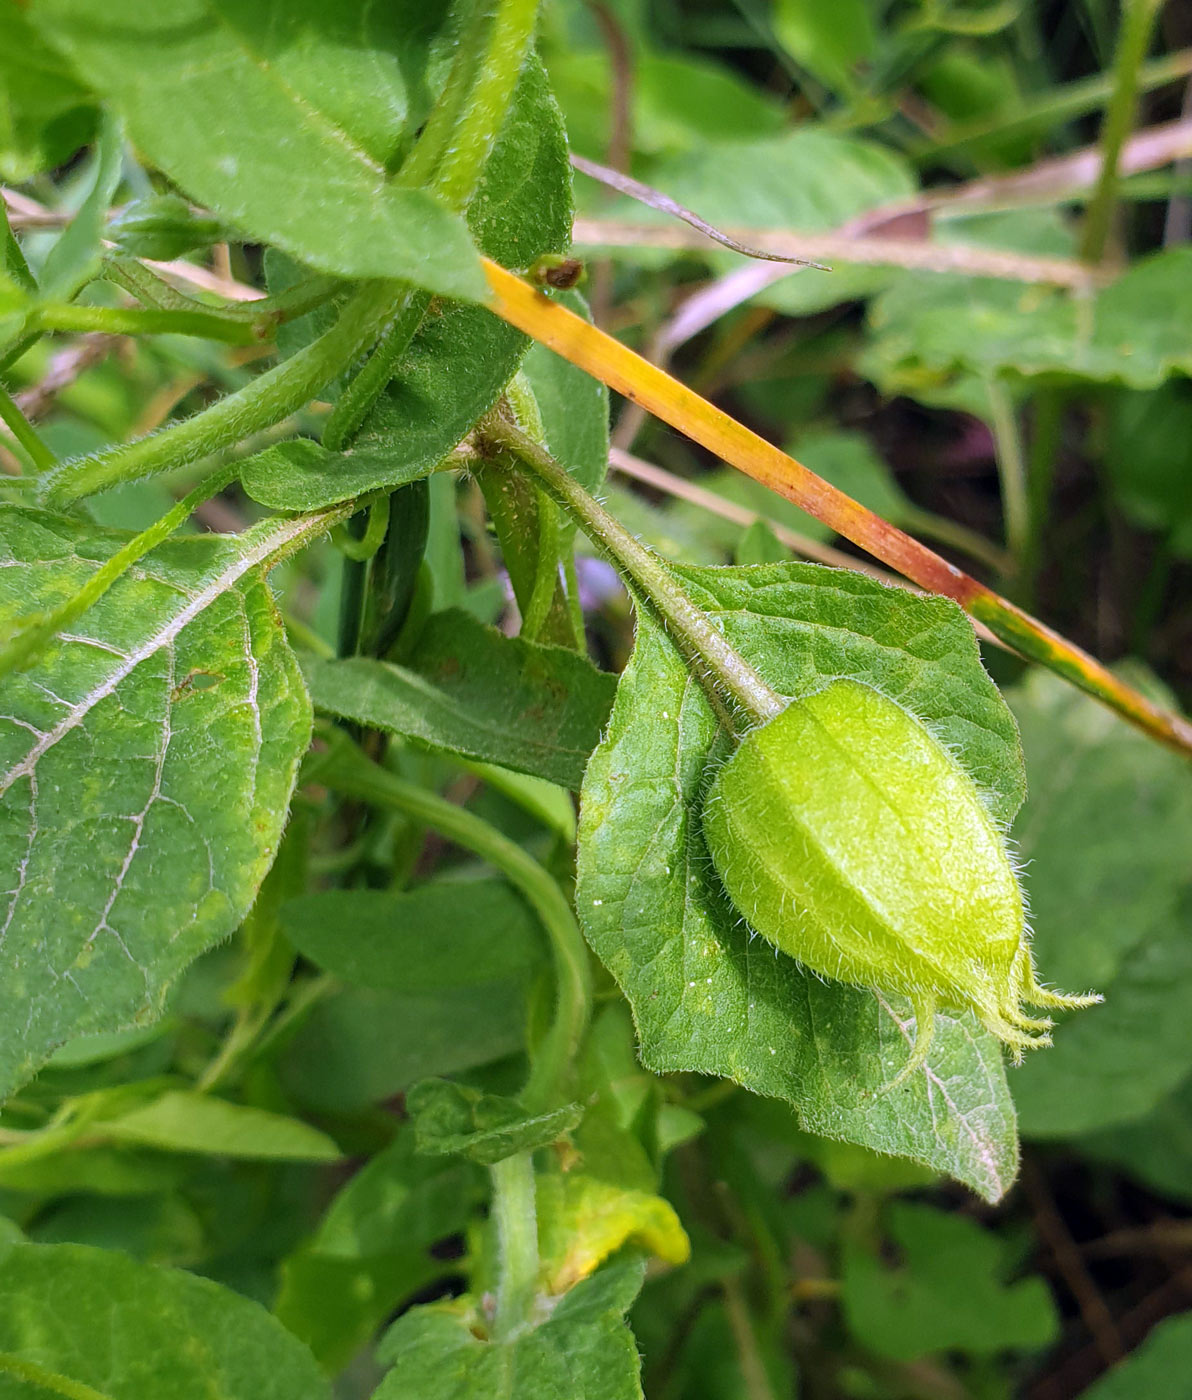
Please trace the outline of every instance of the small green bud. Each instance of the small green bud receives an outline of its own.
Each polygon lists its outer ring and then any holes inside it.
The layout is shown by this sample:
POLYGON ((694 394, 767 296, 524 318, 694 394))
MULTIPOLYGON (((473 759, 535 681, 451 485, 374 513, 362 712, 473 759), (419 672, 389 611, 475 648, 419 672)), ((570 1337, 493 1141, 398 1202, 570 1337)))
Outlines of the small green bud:
POLYGON ((170 261, 196 249, 221 240, 226 235, 222 225, 214 219, 195 217, 186 200, 176 195, 153 195, 134 201, 119 213, 109 224, 109 235, 123 253, 133 257, 164 261, 170 261))
POLYGON ((735 906, 756 932, 809 969, 829 979, 907 996, 915 1008, 917 1027, 912 1056, 896 1082, 925 1062, 937 1008, 969 1010, 1020 1059, 1024 1049, 1050 1044, 1050 1020, 1025 1017, 1021 1004, 1062 1008, 1085 1006, 1101 998, 1053 993, 1038 985, 1029 944, 1022 893, 1003 838, 971 777, 917 718, 870 686, 842 679, 790 705, 773 719, 748 733, 710 786, 703 817, 704 833, 717 871, 735 906))

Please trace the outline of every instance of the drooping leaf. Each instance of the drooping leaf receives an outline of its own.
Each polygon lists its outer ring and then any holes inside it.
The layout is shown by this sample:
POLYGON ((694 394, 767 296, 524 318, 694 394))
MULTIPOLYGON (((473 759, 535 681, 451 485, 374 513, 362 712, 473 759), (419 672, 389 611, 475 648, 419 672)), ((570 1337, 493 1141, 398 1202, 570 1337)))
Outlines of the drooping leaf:
POLYGON ((167 1394, 179 1400, 330 1400, 330 1389, 307 1349, 256 1303, 209 1280, 177 1270, 151 1267, 117 1252, 83 1246, 16 1243, 4 1248, 0 1277, 0 1388, 14 1395, 38 1394, 103 1395, 115 1400, 147 1400, 167 1394))
POLYGON ((403 666, 362 658, 306 662, 306 676, 316 708, 438 748, 541 777, 576 789, 610 709, 616 681, 570 650, 507 638, 456 608, 433 617, 403 666))
POLYGON ((576 1169, 565 1173, 551 1173, 538 1177, 538 1214, 540 1247, 544 1285, 551 1294, 564 1294, 595 1272, 602 1262, 630 1243, 670 1265, 682 1265, 690 1256, 690 1243, 672 1204, 663 1196, 603 1181, 576 1169))
POLYGON ((422 1157, 413 1152, 413 1133, 402 1131, 391 1146, 376 1155, 335 1197, 314 1234, 283 1262, 275 1312, 284 1325, 310 1347, 319 1361, 330 1371, 342 1369, 404 1300, 453 1269, 452 1261, 435 1258, 431 1247, 464 1228, 472 1211, 480 1204, 486 1189, 485 1174, 471 1163, 422 1157))
POLYGON ((1192 842, 1192 789, 1183 760, 1152 743, 1054 677, 1037 674, 1011 696, 1027 756, 1030 796, 1013 830, 1026 866, 1037 960, 1047 979, 1067 988, 1098 990, 1106 1000, 1058 1028, 1053 1049, 1032 1058, 1013 1077, 1013 1088, 1024 1134, 1041 1137, 1064 1136, 1140 1117, 1192 1072, 1192 1051, 1186 1031, 1186 999, 1192 983, 1192 877, 1187 856, 1192 842))
POLYGON ((464 222, 428 193, 396 184, 392 167, 427 110, 428 87, 417 78, 440 37, 446 7, 414 0, 369 11, 362 20, 335 6, 239 0, 183 0, 164 8, 145 0, 117 0, 98 23, 90 0, 39 0, 29 9, 35 26, 126 119, 133 140, 182 190, 258 241, 273 243, 311 266, 346 277, 402 279, 447 295, 482 300, 485 286, 464 222))
MULTIPOLYGON (((582 795, 577 907, 586 936, 630 1000, 648 1068, 715 1073, 794 1104, 806 1129, 925 1162, 997 1200, 1013 1178, 1017 1154, 1014 1116, 997 1045, 966 1017, 937 1016, 936 1044, 924 1070, 895 1092, 882 1092, 908 1054, 909 1013, 902 1005, 864 990, 818 981, 770 946, 751 939, 715 883, 697 819, 704 786, 725 742, 702 690, 651 616, 642 613, 634 656, 622 678, 608 733, 588 767, 582 795)), ((946 743, 984 791, 994 816, 1008 821, 1021 800, 1023 780, 1014 722, 980 664, 970 626, 953 604, 894 591, 849 572, 801 564, 680 571, 693 596, 778 692, 797 696, 841 675, 861 680, 896 699, 946 743)))
POLYGON ((441 1079, 428 1079, 412 1087, 406 1097, 407 1109, 413 1119, 417 1150, 428 1155, 460 1154, 486 1167, 522 1151, 531 1151, 556 1141, 576 1126, 584 1114, 582 1106, 574 1103, 531 1115, 515 1099, 486 1093, 469 1086, 441 1079))
MULTIPOLYGON (((238 537, 180 537, 161 546, 122 577, 30 670, 7 676, 0 689, 0 887, 5 890, 0 928, 0 1098, 29 1076, 55 1046, 76 1035, 117 1029, 157 1017, 170 984, 193 958, 229 934, 244 916, 276 850, 298 764, 309 737, 309 705, 262 570, 282 552, 326 528, 322 519, 266 522, 238 537)), ((127 537, 47 513, 7 508, 0 511, 0 627, 72 596, 127 537)))
POLYGON ((1008 1349, 1041 1349, 1054 1339, 1058 1329, 1056 1309, 1044 1281, 1038 1277, 1007 1284, 1003 1244, 974 1221, 920 1203, 893 1202, 886 1209, 886 1227, 899 1252, 899 1262, 892 1268, 864 1242, 846 1242, 842 1284, 843 1304, 851 1331, 869 1350, 900 1360, 911 1360, 937 1351, 958 1351, 987 1356, 1008 1349))
POLYGON ((287 901, 281 915, 286 936, 299 952, 341 980, 359 986, 414 993, 502 981, 531 969, 544 957, 544 939, 527 905, 504 881, 493 879, 466 881, 438 879, 403 894, 361 889, 323 891, 287 901))
POLYGON ((466 1296, 449 1303, 427 1305, 410 1310, 386 1333, 378 1357, 392 1367, 375 1393, 377 1400, 402 1400, 415 1395, 421 1400, 521 1400, 527 1396, 566 1396, 568 1400, 641 1400, 638 1351, 623 1316, 641 1284, 642 1265, 627 1264, 603 1270, 564 1295, 546 1321, 503 1342, 485 1340, 486 1324, 477 1303, 466 1296))
POLYGON ((100 1130, 106 1138, 174 1152, 202 1153, 248 1159, 323 1162, 338 1160, 341 1154, 334 1141, 305 1122, 284 1115, 190 1091, 169 1091, 150 1103, 102 1125, 100 1130))
POLYGON ((542 64, 534 53, 525 63, 507 115, 468 210, 468 223, 479 249, 503 265, 523 269, 544 253, 563 252, 570 242, 573 213, 570 163, 561 114, 551 93, 542 64))

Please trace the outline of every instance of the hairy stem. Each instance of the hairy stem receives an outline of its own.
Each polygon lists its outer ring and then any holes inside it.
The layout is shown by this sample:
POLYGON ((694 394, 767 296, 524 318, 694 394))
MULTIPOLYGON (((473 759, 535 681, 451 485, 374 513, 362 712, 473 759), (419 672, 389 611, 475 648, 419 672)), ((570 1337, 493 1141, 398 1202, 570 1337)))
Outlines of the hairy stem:
POLYGON ((530 1323, 539 1267, 534 1170, 531 1152, 519 1152, 496 1163, 490 1169, 493 1186, 493 1211, 498 1247, 498 1277, 494 1328, 495 1340, 505 1342, 530 1323))
POLYGON ((559 503, 650 604, 726 719, 731 720, 733 710, 740 712, 747 725, 762 723, 778 714, 788 703, 769 687, 749 663, 729 644, 709 617, 693 603, 664 561, 645 547, 610 514, 541 446, 497 411, 483 420, 479 430, 482 441, 503 449, 534 476, 547 493, 559 503))
POLYGON ((290 358, 203 411, 160 432, 97 455, 65 462, 45 475, 44 498, 47 504, 61 508, 99 491, 201 459, 281 421, 302 406, 375 340, 393 314, 394 296, 392 284, 372 282, 361 285, 347 303, 334 327, 290 358))

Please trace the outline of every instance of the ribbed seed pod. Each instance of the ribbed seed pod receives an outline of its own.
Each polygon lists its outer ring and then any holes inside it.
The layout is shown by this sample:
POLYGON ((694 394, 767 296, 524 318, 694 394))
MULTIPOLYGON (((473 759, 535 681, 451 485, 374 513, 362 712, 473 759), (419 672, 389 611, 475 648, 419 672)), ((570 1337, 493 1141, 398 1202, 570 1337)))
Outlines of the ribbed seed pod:
POLYGON ((912 1055, 895 1084, 926 1060, 937 1008, 970 1010, 1021 1059, 1023 1050, 1050 1044, 1050 1021, 1024 1016, 1022 1004, 1071 1009, 1101 999, 1050 992, 1038 985, 1029 945, 1022 894, 1003 839, 971 778, 917 718, 869 685, 838 679, 748 733, 715 777, 706 801, 702 826, 717 871, 735 906, 757 933, 816 973, 842 982, 907 996, 915 1008, 917 1027, 912 1055))

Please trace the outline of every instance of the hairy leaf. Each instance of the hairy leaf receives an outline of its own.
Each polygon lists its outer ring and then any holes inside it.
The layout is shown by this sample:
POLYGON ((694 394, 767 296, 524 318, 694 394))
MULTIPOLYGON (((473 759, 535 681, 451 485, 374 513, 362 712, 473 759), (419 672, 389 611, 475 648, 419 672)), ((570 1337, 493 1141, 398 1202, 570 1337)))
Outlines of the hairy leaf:
MULTIPOLYGON (((0 687, 0 1001, 0 1099, 31 1074, 55 1046, 75 1035, 111 1030, 157 1017, 170 984, 193 958, 229 934, 244 916, 275 853, 301 753, 309 740, 309 704, 262 571, 276 556, 326 527, 322 521, 296 520, 264 523, 239 537, 178 538, 158 548, 127 573, 28 671, 8 676, 0 687)), ((125 536, 45 513, 0 509, 0 626, 69 597, 125 542, 125 536)))
POLYGON ((138 1263, 119 1252, 74 1245, 16 1244, 0 1249, 0 1387, 8 1394, 104 1395, 114 1400, 151 1400, 167 1394, 174 1400, 330 1400, 330 1389, 307 1349, 256 1303, 204 1278, 138 1263))
POLYGON ((406 1097, 406 1107, 413 1119, 417 1150, 428 1155, 460 1154, 480 1164, 491 1165, 517 1153, 549 1145, 574 1128, 583 1116, 583 1107, 575 1102, 537 1114, 528 1114, 516 1099, 487 1093, 442 1079, 428 1079, 412 1087, 406 1097))
MULTIPOLYGON (((622 679, 607 736, 589 764, 582 796, 577 907, 589 941, 631 1001, 647 1067, 718 1074, 793 1103, 806 1129, 923 1161, 997 1200, 1013 1179, 1017 1155, 1014 1117, 997 1044, 968 1017, 937 1015, 936 1042, 924 1070, 895 1092, 881 1093, 909 1054, 910 1015, 904 1005, 862 990, 820 981, 762 941, 752 940, 714 880, 697 816, 710 770, 726 750, 717 722, 702 690, 651 616, 642 611, 634 656, 622 679)), ((900 702, 945 742, 983 790, 994 817, 1007 822, 1021 801, 1023 781, 1014 721, 981 667, 970 626, 952 603, 891 590, 856 574, 809 565, 773 565, 747 569, 679 569, 696 600, 780 693, 798 695, 841 675, 861 680, 900 702)))
POLYGON ((315 268, 347 277, 397 278, 449 295, 482 300, 485 286, 464 221, 423 190, 403 187, 392 179, 393 163, 427 109, 427 92, 417 78, 441 26, 445 7, 416 0, 351 13, 337 5, 250 0, 181 0, 164 7, 147 0, 113 0, 98 20, 91 0, 36 0, 30 15, 43 34, 70 57, 81 74, 125 116, 136 145, 186 192, 256 240, 274 243, 315 268))
POLYGON ((605 1270, 579 1284, 561 1299, 546 1321, 504 1342, 482 1340, 485 1326, 474 1301, 466 1296, 455 1301, 414 1308, 388 1331, 378 1354, 391 1368, 375 1394, 378 1400, 402 1400, 415 1395, 421 1400, 521 1400, 528 1396, 565 1396, 569 1400, 641 1400, 638 1350, 623 1317, 641 1282, 642 1266, 627 1264, 605 1270))

